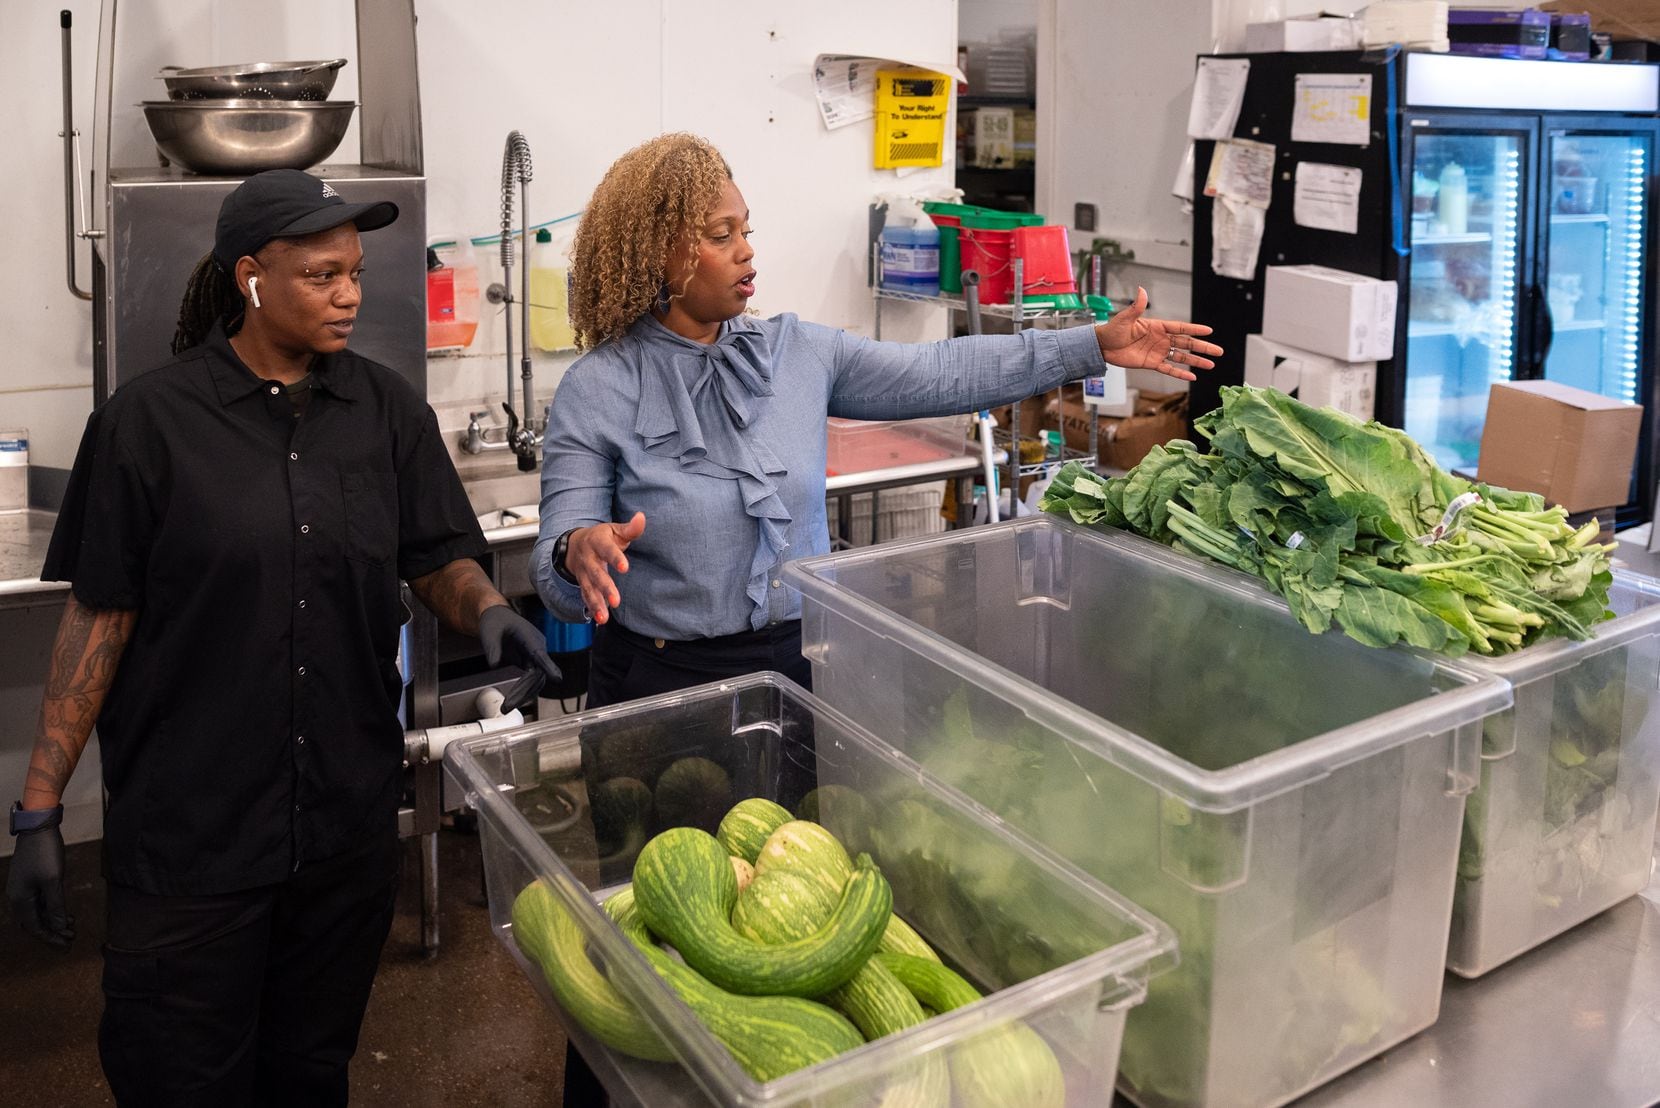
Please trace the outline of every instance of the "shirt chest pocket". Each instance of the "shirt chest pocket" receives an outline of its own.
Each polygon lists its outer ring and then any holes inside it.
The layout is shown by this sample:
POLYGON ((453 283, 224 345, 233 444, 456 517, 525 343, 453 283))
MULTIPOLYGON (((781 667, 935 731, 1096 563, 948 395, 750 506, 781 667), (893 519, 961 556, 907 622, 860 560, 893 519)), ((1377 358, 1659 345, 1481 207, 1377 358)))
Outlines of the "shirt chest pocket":
POLYGON ((345 548, 349 558, 380 564, 396 556, 398 546, 398 508, 396 474, 371 471, 341 474, 341 482, 345 520, 345 548))

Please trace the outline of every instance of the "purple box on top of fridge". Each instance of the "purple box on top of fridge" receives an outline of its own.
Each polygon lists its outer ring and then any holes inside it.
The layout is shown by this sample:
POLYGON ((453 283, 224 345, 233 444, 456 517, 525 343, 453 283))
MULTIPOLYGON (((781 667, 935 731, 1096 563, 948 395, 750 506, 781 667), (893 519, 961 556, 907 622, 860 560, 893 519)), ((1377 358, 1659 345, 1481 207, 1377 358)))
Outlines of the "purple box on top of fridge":
POLYGON ((1448 14, 1448 36, 1452 53, 1511 58, 1544 59, 1550 46, 1551 14, 1533 9, 1512 10, 1452 8, 1448 14))
POLYGON ((1590 17, 1588 13, 1570 13, 1552 12, 1548 57, 1554 60, 1571 60, 1580 61, 1589 60, 1591 52, 1591 36, 1590 17))

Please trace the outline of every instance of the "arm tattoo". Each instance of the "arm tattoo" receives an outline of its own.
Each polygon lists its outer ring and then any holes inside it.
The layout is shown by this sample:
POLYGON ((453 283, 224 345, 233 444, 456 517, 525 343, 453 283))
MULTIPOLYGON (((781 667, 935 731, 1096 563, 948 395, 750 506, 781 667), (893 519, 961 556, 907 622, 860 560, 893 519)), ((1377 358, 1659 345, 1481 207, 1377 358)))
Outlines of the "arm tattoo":
POLYGON ((114 677, 137 618, 137 611, 120 609, 92 609, 83 606, 71 595, 67 602, 52 651, 25 789, 25 798, 44 804, 57 804, 87 742, 114 677))
POLYGON ((453 561, 435 571, 409 582, 411 589, 422 602, 443 624, 460 633, 471 635, 477 633, 478 617, 487 607, 506 603, 477 562, 466 558, 453 561))

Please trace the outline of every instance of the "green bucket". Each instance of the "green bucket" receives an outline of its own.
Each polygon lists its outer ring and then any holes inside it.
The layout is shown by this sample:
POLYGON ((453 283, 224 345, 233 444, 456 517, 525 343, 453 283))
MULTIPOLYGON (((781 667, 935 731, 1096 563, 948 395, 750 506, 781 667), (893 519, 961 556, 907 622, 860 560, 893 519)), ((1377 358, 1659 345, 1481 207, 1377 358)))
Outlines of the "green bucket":
POLYGON ((975 206, 947 202, 929 201, 921 205, 939 229, 940 273, 940 288, 942 292, 961 293, 961 248, 958 230, 963 224, 974 228, 1004 230, 1020 226, 1035 226, 1044 223, 1041 215, 1007 212, 975 206))

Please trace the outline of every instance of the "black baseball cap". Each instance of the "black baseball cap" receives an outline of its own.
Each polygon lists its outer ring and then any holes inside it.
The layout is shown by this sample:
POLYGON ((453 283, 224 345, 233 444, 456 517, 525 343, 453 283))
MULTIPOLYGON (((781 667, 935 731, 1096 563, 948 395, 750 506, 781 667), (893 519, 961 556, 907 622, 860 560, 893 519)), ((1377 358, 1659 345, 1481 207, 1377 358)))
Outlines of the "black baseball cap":
POLYGON ((296 169, 275 169, 252 175, 224 199, 216 225, 213 255, 221 270, 230 275, 240 257, 253 255, 274 238, 305 236, 352 222, 361 232, 388 226, 398 218, 398 206, 390 200, 348 204, 329 183, 296 169))

